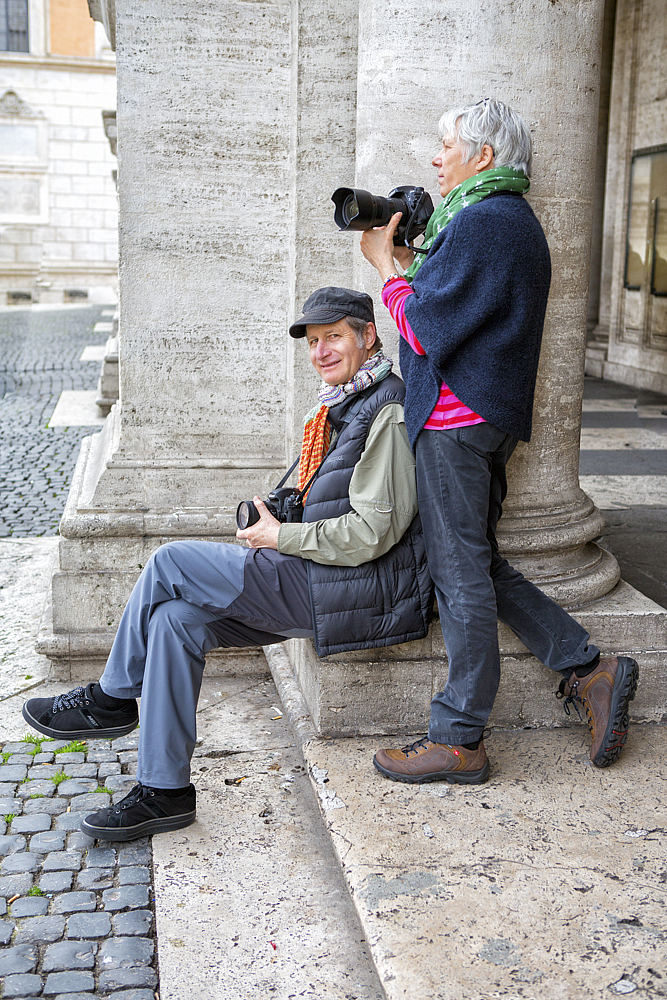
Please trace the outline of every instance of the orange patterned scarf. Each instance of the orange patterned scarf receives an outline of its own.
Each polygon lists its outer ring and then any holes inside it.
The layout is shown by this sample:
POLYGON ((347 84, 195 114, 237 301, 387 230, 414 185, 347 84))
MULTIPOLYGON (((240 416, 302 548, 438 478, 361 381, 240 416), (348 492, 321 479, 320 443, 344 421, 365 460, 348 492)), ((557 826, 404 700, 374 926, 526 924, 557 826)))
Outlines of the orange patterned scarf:
POLYGON ((323 404, 305 424, 299 465, 297 489, 301 490, 315 472, 322 461, 329 447, 331 435, 331 425, 327 419, 329 408, 323 404))

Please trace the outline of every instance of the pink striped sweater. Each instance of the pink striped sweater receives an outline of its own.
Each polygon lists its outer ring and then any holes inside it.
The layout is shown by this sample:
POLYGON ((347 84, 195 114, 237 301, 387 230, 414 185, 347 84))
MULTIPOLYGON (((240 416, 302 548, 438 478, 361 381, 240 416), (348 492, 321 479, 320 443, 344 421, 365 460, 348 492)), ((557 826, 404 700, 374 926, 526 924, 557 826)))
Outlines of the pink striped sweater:
MULTIPOLYGON (((458 399, 444 382, 441 386, 440 395, 432 412, 424 426, 424 429, 448 429, 467 426, 484 422, 484 418, 475 413, 458 399)), ((411 328, 405 316, 404 308, 407 297, 413 293, 411 286, 404 278, 397 278, 389 281, 382 290, 382 301, 388 309, 398 328, 400 334, 407 342, 415 353, 422 356, 426 353, 411 328)))

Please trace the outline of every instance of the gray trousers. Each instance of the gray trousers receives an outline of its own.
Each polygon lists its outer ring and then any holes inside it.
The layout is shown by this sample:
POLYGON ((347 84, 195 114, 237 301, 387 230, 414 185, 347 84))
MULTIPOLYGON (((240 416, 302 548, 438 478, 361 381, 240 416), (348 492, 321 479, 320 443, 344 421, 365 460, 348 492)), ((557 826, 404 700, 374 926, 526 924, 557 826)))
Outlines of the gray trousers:
POLYGON ((179 788, 190 782, 190 761, 196 742, 196 711, 206 654, 211 648, 253 646, 282 641, 289 636, 313 637, 306 563, 300 558, 282 555, 271 549, 249 549, 230 544, 201 541, 179 541, 162 545, 151 557, 137 581, 126 606, 100 684, 106 694, 120 698, 141 697, 141 708, 137 781, 156 788, 179 788))
POLYGON ((445 689, 432 699, 429 737, 435 742, 458 745, 479 740, 491 711, 500 679, 497 618, 506 623, 536 657, 556 672, 587 664, 599 654, 583 627, 506 561, 499 553, 495 533, 507 489, 505 467, 517 440, 487 422, 451 430, 422 430, 416 442, 416 466, 419 506, 431 576, 435 584, 441 625, 449 659, 449 675, 445 689))

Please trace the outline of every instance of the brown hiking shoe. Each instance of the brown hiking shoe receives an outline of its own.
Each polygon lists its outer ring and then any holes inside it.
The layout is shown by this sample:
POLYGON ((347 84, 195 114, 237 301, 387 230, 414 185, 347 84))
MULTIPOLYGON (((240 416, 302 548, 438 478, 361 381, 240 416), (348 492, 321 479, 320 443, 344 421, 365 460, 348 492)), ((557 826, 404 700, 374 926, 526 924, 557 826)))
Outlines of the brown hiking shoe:
POLYGON ((569 716, 569 705, 579 702, 584 706, 592 739, 590 755, 593 764, 598 767, 607 767, 617 760, 627 739, 629 722, 628 711, 629 702, 634 698, 637 687, 639 672, 638 663, 633 658, 621 656, 601 658, 596 668, 589 675, 579 678, 574 671, 569 678, 562 680, 557 697, 564 697, 564 709, 569 716))
POLYGON ((489 774, 489 764, 483 742, 480 742, 477 750, 471 751, 462 746, 457 746, 435 743, 426 737, 400 749, 385 749, 378 751, 374 758, 374 765, 381 773, 392 780, 408 783, 423 783, 443 780, 452 783, 473 784, 485 782, 489 774))

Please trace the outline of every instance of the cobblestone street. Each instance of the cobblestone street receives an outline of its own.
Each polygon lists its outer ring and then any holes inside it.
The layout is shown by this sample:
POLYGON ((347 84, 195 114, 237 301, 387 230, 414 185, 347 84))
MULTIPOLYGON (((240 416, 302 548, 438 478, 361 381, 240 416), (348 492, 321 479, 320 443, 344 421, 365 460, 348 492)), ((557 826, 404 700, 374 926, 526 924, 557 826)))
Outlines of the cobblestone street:
POLYGON ((100 369, 100 361, 80 361, 84 347, 105 340, 93 334, 93 326, 110 307, 101 306, 74 306, 46 309, 7 309, 0 312, 0 537, 55 534, 62 514, 81 439, 92 431, 90 427, 46 427, 62 390, 95 390, 100 369))

